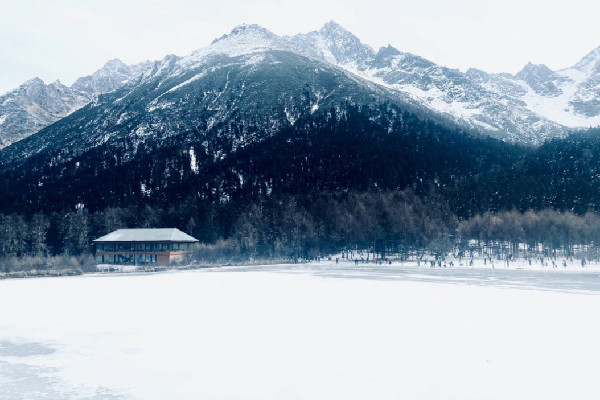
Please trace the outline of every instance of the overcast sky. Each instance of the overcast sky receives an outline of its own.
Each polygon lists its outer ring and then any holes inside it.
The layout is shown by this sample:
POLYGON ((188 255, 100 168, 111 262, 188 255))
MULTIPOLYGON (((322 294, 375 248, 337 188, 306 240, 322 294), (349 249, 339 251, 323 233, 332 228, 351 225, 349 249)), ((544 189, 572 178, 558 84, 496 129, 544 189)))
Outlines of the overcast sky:
POLYGON ((473 66, 489 72, 517 72, 529 61, 546 64, 553 69, 567 68, 600 45, 600 0, 555 1, 551 0, 342 0, 246 0, 242 1, 224 0, 0 0, 0 94, 37 75, 48 83, 58 79, 69 85, 78 77, 90 74, 110 59, 118 58, 128 63, 159 59, 168 54, 184 55, 204 46, 241 23, 257 23, 280 35, 287 35, 319 29, 326 21, 335 20, 375 49, 390 44, 403 51, 409 51, 446 66, 463 70, 473 66))

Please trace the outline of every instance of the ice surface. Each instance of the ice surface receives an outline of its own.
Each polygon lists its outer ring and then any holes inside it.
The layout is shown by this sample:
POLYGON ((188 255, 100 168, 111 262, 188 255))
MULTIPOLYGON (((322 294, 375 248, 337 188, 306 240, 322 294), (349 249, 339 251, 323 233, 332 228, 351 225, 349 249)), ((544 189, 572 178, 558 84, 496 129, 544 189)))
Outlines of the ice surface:
POLYGON ((600 319, 600 274, 597 268, 583 268, 572 265, 558 270, 541 266, 520 270, 486 266, 445 268, 416 267, 415 263, 383 265, 325 262, 312 264, 234 267, 149 274, 124 274, 0 281, 0 398, 53 399, 395 399, 530 399, 599 398, 600 386, 596 372, 600 370, 600 319))

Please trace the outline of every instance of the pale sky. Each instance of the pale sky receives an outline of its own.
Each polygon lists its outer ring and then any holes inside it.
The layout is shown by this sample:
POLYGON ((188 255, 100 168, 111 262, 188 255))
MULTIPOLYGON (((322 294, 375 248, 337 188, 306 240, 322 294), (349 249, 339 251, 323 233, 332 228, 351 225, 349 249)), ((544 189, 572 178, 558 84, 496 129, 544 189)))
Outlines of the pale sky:
POLYGON ((78 77, 90 74, 111 59, 118 58, 127 63, 161 59, 168 54, 185 55, 204 46, 241 23, 256 23, 280 35, 287 35, 319 29, 326 21, 334 20, 359 37, 362 41, 375 49, 390 44, 402 51, 412 52, 442 65, 463 70, 474 67, 490 72, 518 72, 527 62, 544 63, 554 70, 569 67, 600 45, 600 0, 392 0, 293 0, 196 1, 188 0, 0 0, 0 94, 12 89, 26 80, 38 76, 48 83, 58 79, 69 86, 78 77))

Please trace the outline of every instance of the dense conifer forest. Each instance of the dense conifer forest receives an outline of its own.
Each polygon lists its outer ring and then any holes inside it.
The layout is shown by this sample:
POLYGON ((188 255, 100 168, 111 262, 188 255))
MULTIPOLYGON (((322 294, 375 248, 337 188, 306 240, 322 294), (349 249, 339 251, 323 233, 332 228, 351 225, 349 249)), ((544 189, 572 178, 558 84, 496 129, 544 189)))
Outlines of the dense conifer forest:
POLYGON ((366 250, 383 257, 390 253, 428 252, 441 257, 449 251, 473 251, 476 243, 510 243, 508 253, 519 253, 518 243, 541 244, 545 252, 558 250, 574 255, 576 245, 594 246, 597 241, 600 201, 600 129, 549 141, 537 148, 509 144, 457 128, 423 119, 388 104, 372 107, 347 106, 306 116, 272 136, 242 144, 239 140, 242 131, 246 137, 256 128, 246 122, 234 121, 213 130, 184 132, 175 138, 145 143, 122 141, 115 145, 101 145, 65 162, 46 158, 43 153, 31 157, 16 168, 5 167, 0 173, 2 188, 0 195, 0 256, 36 259, 56 255, 79 256, 89 254, 91 240, 120 227, 178 227, 205 243, 241 259, 280 258, 295 260, 355 249, 366 250))

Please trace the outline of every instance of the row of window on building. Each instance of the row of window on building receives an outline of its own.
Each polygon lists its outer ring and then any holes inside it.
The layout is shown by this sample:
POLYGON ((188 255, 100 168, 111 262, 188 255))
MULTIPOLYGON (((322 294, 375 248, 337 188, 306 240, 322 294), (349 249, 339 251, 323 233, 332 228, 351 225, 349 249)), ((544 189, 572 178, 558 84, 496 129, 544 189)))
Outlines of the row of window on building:
POLYGON ((192 243, 96 243, 96 249, 100 251, 179 251, 187 251, 192 249, 194 244, 192 243))
POLYGON ((96 261, 99 263, 126 264, 153 264, 158 262, 158 256, 155 254, 113 254, 115 255, 98 254, 96 257, 96 261))

